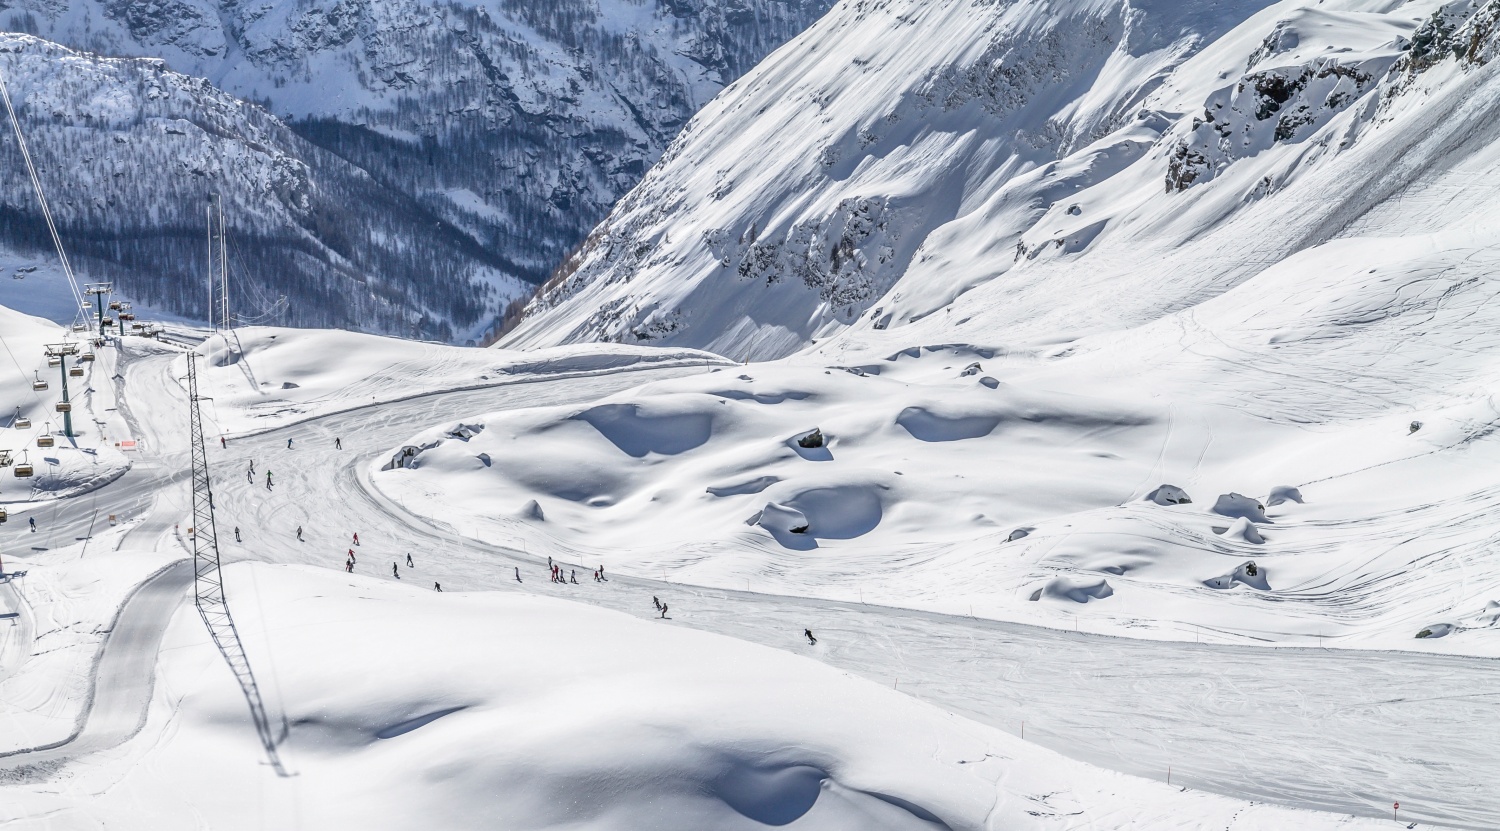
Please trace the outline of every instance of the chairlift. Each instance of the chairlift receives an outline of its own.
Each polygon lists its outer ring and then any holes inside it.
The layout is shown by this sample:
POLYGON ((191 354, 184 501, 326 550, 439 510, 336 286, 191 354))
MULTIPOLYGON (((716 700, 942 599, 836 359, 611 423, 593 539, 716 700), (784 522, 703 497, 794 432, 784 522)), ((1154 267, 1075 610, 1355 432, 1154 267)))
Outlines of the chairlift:
POLYGON ((34 475, 33 467, 29 462, 29 457, 25 457, 22 461, 14 466, 14 476, 18 478, 28 478, 34 475))
POLYGON ((121 301, 110 301, 108 305, 108 309, 112 311, 120 311, 122 307, 121 301))
POLYGON ((56 368, 61 366, 61 357, 57 356, 49 356, 47 360, 47 366, 50 368, 56 368))
POLYGON ((58 413, 70 413, 72 410, 72 404, 69 402, 63 401, 61 402, 57 402, 55 406, 58 413))
POLYGON ((55 438, 49 434, 43 434, 37 438, 37 446, 41 448, 50 448, 55 446, 55 438))
POLYGON ((80 323, 82 322, 73 324, 72 329, 73 332, 83 332, 88 331, 89 327, 86 323, 80 323))
POLYGON ((124 321, 132 321, 136 319, 136 316, 133 312, 123 311, 117 316, 124 321))
POLYGON ((80 355, 78 360, 81 362, 91 362, 95 361, 96 357, 95 353, 91 351, 86 351, 80 355))
POLYGON ((69 377, 81 377, 85 374, 84 369, 80 366, 76 366, 69 368, 68 373, 69 377))
POLYGON ((140 331, 146 328, 144 324, 138 322, 132 324, 132 331, 140 331))
POLYGON ((48 390, 48 382, 39 378, 39 373, 36 373, 32 388, 35 391, 44 391, 48 390))
POLYGON ((8 513, 6 509, 2 506, 0 506, 0 523, 5 523, 8 519, 8 513))
MULTIPOLYGON (((15 429, 29 429, 31 425, 30 419, 22 415, 21 408, 17 407, 15 416, 13 418, 11 427, 15 429)), ((0 451, 0 460, 6 455, 5 451, 0 451)), ((6 462, 0 461, 0 466, 6 462)))

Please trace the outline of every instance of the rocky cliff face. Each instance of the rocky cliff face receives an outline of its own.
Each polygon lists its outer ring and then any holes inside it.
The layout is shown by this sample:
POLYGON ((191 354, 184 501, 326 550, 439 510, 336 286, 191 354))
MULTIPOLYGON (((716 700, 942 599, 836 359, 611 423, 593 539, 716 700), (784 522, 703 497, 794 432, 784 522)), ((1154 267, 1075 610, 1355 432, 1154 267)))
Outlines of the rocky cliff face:
MULTIPOLYGON (((414 0, 334 0, 214 3, 207 0, 88 0, 13 7, 0 21, 64 44, 105 54, 155 56, 172 69, 206 78, 234 96, 258 103, 289 126, 301 139, 365 172, 374 185, 407 202, 507 278, 539 282, 643 174, 695 111, 732 80, 822 14, 830 0, 499 0, 495 2, 431 3, 414 0)), ((455 327, 473 329, 518 290, 509 287, 474 299, 481 309, 472 319, 452 318, 455 327)))

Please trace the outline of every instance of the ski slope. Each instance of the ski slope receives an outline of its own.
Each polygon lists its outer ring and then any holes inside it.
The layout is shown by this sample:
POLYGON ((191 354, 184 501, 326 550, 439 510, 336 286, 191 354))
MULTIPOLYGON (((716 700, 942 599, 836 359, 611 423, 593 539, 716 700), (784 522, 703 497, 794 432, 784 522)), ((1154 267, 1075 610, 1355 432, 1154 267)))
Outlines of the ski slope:
MULTIPOLYGON (((636 618, 653 618, 652 594, 670 604, 670 623, 804 654, 881 686, 888 685, 967 720, 1018 735, 1083 761, 1156 779, 1172 778, 1186 793, 1127 783, 1082 790, 1089 776, 1072 767, 1060 774, 1070 796, 1051 811, 1137 827, 1199 827, 1228 819, 1214 807, 1228 804, 1265 827, 1359 827, 1327 814, 1278 815, 1261 801, 1376 818, 1398 797, 1414 819, 1483 828, 1500 821, 1490 782, 1495 669, 1489 660, 1392 652, 1293 650, 1138 640, 1010 623, 854 602, 697 587, 620 573, 606 560, 607 584, 588 579, 596 559, 562 558, 580 571, 578 587, 547 583, 542 553, 518 551, 505 540, 475 540, 458 512, 439 525, 412 515, 371 485, 372 470, 401 438, 449 413, 588 402, 653 378, 704 377, 703 367, 641 370, 434 395, 336 413, 234 441, 213 453, 223 540, 238 525, 246 542, 224 544, 228 559, 311 566, 315 572, 231 572, 241 614, 266 623, 250 624, 252 657, 275 665, 274 702, 289 709, 294 763, 379 772, 327 748, 304 758, 297 736, 329 735, 326 714, 305 723, 306 696, 349 708, 348 724, 395 723, 446 707, 437 691, 397 704, 347 698, 365 685, 286 691, 359 642, 385 643, 382 626, 416 627, 421 660, 458 661, 444 616, 397 609, 439 602, 429 583, 442 582, 445 594, 478 591, 491 616, 532 594, 602 606, 636 618), (333 618, 369 621, 342 627, 324 646, 300 646, 313 632, 287 616, 310 615, 325 601, 333 618), (276 472, 275 485, 247 481, 239 469, 252 458, 276 472), (354 576, 325 571, 341 568, 353 531, 362 537, 354 576), (1204 790, 1258 802, 1176 803, 1177 798, 1205 799, 1204 790), (366 606, 378 597, 377 608, 350 619, 343 605, 366 606), (803 627, 818 633, 817 648, 800 639, 803 627), (401 563, 402 583, 389 576, 392 561, 401 563)), ((202 759, 198 727, 181 726, 160 740, 153 724, 235 724, 238 758, 254 756, 254 740, 225 672, 211 693, 169 685, 141 739, 123 744, 121 754, 160 752, 164 771, 178 752, 202 759)), ((168 433, 182 404, 168 354, 129 361, 126 387, 168 433)), ((586 663, 567 663, 582 645, 623 628, 609 621, 592 635, 550 640, 550 632, 575 625, 527 620, 539 665, 555 673, 561 660, 590 689, 583 712, 601 706, 586 663)), ((197 680, 211 663, 195 618, 185 611, 169 641, 197 680)), ((103 812, 108 802, 27 791, 25 804, 103 812)), ((68 768, 117 782, 123 768, 84 760, 68 768)), ((1006 750, 1035 771, 1058 770, 1036 751, 1006 750)), ((292 810, 292 793, 264 800, 269 812, 292 810)), ((92 494, 103 504, 131 498, 109 486, 92 494)), ((127 791, 161 794, 138 772, 127 791)), ((438 679, 449 672, 416 673, 425 691, 438 679)), ((746 728, 751 735, 766 736, 774 721, 746 728)), ((953 804, 924 791, 926 806, 953 804)), ((8 549, 18 530, 11 526, 0 539, 8 549)), ((400 679, 412 676, 408 666, 393 666, 400 679)), ((732 640, 712 649, 735 653, 732 640)))

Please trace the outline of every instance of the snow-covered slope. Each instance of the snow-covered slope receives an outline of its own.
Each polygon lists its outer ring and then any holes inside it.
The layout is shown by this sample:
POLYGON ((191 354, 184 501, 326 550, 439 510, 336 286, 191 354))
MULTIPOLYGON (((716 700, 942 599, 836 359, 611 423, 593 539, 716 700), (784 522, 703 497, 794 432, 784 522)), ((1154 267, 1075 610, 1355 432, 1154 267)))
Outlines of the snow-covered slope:
POLYGON ((1497 4, 1291 1, 1266 6, 1073 4, 1056 17, 1028 4, 845 4, 719 99, 597 234, 574 274, 543 299, 511 344, 597 339, 713 347, 735 355, 791 357, 623 393, 591 405, 467 417, 409 440, 425 450, 407 468, 374 472, 374 481, 434 515, 454 499, 491 506, 486 535, 517 534, 533 545, 611 553, 644 575, 674 568, 684 580, 1000 616, 1142 636, 1307 644, 1327 635, 1341 644, 1496 654, 1500 581, 1491 543, 1498 500, 1485 473, 1496 458, 1496 216, 1497 4), (818 427, 824 448, 797 445, 818 427))
MULTIPOLYGON (((482 249, 484 263, 536 282, 545 277, 619 196, 635 184, 693 113, 729 82, 825 12, 830 0, 524 0, 467 0, 457 3, 416 0, 275 0, 271 2, 77 0, 17 7, 0 15, 7 26, 100 54, 157 57, 173 70, 204 78, 242 100, 257 102, 308 140, 367 172, 372 181, 420 207, 459 250, 414 259, 439 269, 455 269, 482 249)), ((322 221, 326 230, 343 227, 355 252, 373 242, 336 212, 322 221)), ((487 316, 499 311, 507 296, 474 297, 487 316)), ((436 272, 426 279, 459 291, 464 282, 436 272)), ((281 322, 322 325, 316 318, 283 318, 281 322)))
MULTIPOLYGON (((1131 828, 1366 829, 1378 821, 1249 803, 1098 770, 803 657, 729 638, 555 599, 499 593, 450 593, 307 568, 236 564, 228 570, 239 622, 274 716, 288 730, 279 752, 294 775, 278 779, 262 761, 242 696, 192 609, 184 605, 166 636, 149 722, 123 747, 70 764, 63 772, 0 777, 0 823, 47 817, 51 827, 171 830, 197 828, 443 829, 733 831, 782 827, 798 831, 965 831, 1091 827, 1131 828)), ((77 603, 74 615, 106 617, 110 609, 77 603)))
MULTIPOLYGON (((848 327, 888 330, 887 346, 942 341, 955 320, 971 319, 974 340, 1058 339, 1145 322, 1222 291, 1291 254, 1335 237, 1435 164, 1449 167, 1489 144, 1477 133, 1496 95, 1485 62, 1490 30, 1479 20, 1444 44, 1406 52, 1435 38, 1434 2, 1383 0, 1182 3, 1105 1, 1065 3, 945 1, 843 4, 720 96, 695 119, 662 161, 593 234, 510 341, 519 344, 601 339, 700 346, 736 357, 778 357, 848 327)), ((1393 215, 1374 229, 1406 230, 1393 215)), ((1446 13, 1463 22, 1466 5, 1446 13)))

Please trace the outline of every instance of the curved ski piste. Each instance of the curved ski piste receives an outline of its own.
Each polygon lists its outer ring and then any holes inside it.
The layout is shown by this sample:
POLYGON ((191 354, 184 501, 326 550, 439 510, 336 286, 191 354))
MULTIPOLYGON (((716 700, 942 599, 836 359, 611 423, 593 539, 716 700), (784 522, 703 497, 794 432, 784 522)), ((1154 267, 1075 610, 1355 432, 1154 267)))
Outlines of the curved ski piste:
MULTIPOLYGON (((1034 741, 1088 762, 1153 778, 1165 778, 1170 765, 1175 783, 1245 798, 1376 817, 1399 798, 1409 819, 1476 827, 1500 826, 1500 795, 1492 786, 1500 767, 1492 752, 1500 667, 1488 660, 1402 653, 1259 648, 1133 640, 880 606, 695 587, 616 575, 601 585, 586 578, 593 564, 579 564, 580 586, 550 584, 536 558, 502 545, 478 542, 414 516, 368 487, 363 477, 371 462, 415 431, 467 413, 584 400, 689 369, 631 371, 584 380, 532 383, 431 396, 334 414, 211 449, 225 558, 341 567, 352 531, 361 534, 359 573, 386 575, 388 563, 413 554, 424 576, 452 589, 518 591, 562 597, 652 617, 651 595, 668 600, 675 623, 803 653, 986 723, 1021 732, 1034 741), (276 473, 273 489, 237 473, 250 459, 276 473), (803 627, 819 632, 817 647, 800 639, 803 627), (229 542, 233 525, 244 530, 244 544, 229 542)), ((131 390, 157 412, 181 407, 181 392, 172 384, 131 390)), ((114 741, 129 720, 128 703, 99 721, 99 742, 114 741)), ((135 657, 155 649, 143 640, 110 638, 106 649, 135 657)), ((153 592, 140 615, 164 623, 161 599, 153 592)), ((163 356, 139 362, 165 380, 163 356)), ((93 748, 81 741, 64 755, 93 748)), ((56 757, 33 754, 27 764, 56 757)))

